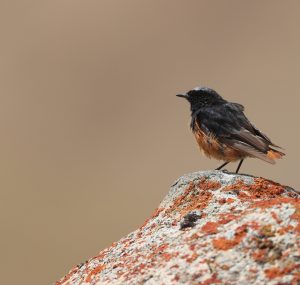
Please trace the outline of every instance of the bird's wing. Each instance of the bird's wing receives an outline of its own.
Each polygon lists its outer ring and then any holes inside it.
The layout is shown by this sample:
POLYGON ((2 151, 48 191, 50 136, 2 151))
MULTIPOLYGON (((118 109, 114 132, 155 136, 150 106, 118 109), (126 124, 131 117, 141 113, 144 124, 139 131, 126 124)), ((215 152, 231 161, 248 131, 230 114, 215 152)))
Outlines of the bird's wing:
POLYGON ((194 119, 205 133, 212 134, 219 139, 219 141, 250 156, 259 158, 273 164, 274 160, 267 155, 268 151, 270 150, 270 146, 275 146, 267 136, 262 133, 255 127, 252 124, 246 117, 243 112, 244 108, 242 105, 235 103, 231 103, 227 102, 227 103, 204 108, 200 109, 195 115, 194 119))

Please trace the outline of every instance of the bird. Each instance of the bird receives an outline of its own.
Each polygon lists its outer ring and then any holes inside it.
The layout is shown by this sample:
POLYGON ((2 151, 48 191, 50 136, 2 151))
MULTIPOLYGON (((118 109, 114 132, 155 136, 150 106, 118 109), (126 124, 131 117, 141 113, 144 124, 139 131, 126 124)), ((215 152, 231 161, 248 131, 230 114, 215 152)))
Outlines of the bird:
POLYGON ((251 123, 244 113, 245 107, 238 103, 230 102, 224 99, 213 89, 206 87, 197 87, 185 93, 175 95, 185 99, 190 103, 191 117, 190 127, 202 152, 207 156, 225 162, 215 170, 220 170, 231 162, 239 161, 236 171, 238 173, 245 158, 257 158, 269 163, 275 164, 275 160, 283 157, 285 153, 278 151, 282 148, 276 145, 263 133, 251 123))

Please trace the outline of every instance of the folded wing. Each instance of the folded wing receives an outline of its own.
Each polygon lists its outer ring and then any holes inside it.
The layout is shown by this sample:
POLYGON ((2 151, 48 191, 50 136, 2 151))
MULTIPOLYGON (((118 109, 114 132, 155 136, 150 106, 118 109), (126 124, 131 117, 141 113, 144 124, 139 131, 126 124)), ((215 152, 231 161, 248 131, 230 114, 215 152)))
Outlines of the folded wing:
POLYGON ((219 139, 220 143, 223 143, 251 157, 255 157, 270 163, 274 164, 276 159, 280 158, 285 154, 271 147, 278 147, 264 134, 257 129, 247 118, 243 112, 244 108, 241 104, 227 102, 227 103, 207 108, 203 108, 196 113, 193 118, 194 122, 196 120, 206 134, 212 134, 219 139))

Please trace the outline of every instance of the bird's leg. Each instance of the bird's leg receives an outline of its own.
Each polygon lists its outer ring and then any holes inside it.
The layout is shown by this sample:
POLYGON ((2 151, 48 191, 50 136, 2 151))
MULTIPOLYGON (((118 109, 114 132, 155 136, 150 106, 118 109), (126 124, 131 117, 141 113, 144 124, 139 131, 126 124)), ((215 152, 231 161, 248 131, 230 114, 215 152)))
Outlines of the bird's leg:
POLYGON ((217 168, 214 170, 220 170, 230 162, 226 162, 217 168))
POLYGON ((239 163, 237 168, 236 173, 238 173, 242 164, 244 160, 245 159, 241 159, 239 163))

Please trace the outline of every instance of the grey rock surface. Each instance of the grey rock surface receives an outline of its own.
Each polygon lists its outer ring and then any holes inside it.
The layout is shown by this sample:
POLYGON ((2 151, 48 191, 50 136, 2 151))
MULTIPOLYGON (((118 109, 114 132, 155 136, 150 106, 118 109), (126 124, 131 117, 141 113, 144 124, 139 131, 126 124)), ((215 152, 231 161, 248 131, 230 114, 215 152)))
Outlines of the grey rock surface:
POLYGON ((64 277, 55 285, 114 284, 167 284, 258 284, 300 284, 300 211, 299 194, 294 190, 263 178, 232 174, 219 171, 203 171, 182 176, 173 186, 165 198, 149 219, 139 228, 86 262, 75 267, 64 277))

